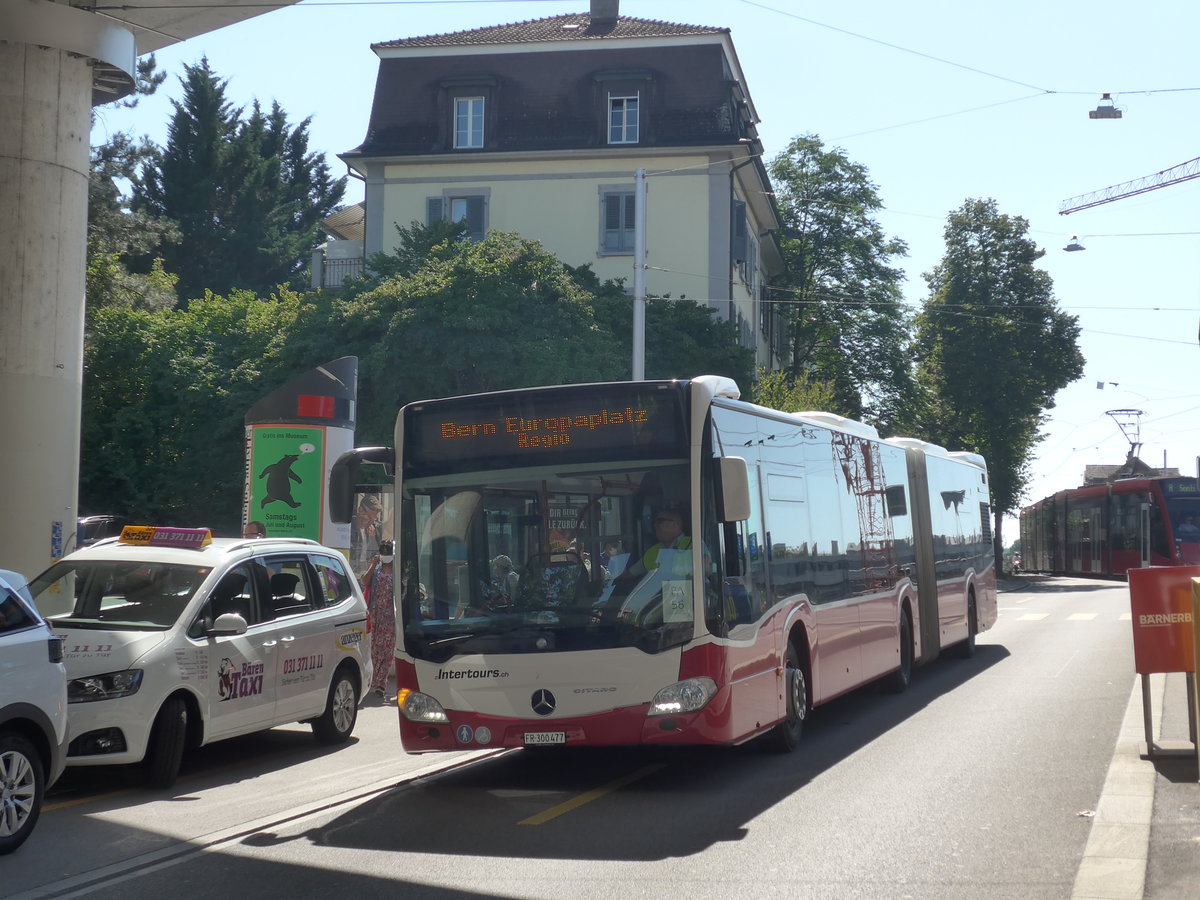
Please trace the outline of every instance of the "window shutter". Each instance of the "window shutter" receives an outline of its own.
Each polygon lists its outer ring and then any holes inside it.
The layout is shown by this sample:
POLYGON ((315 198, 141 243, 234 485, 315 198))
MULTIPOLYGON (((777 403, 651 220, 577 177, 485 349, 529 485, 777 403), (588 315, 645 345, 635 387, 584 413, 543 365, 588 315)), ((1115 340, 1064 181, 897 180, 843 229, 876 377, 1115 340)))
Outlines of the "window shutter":
POLYGON ((431 225, 444 217, 444 198, 436 197, 427 198, 426 224, 431 225))
POLYGON ((604 222, 603 245, 606 251, 616 251, 620 249, 620 238, 622 203, 622 194, 606 194, 603 198, 603 218, 604 222))
POLYGON ((732 210, 731 235, 731 257, 734 262, 745 262, 748 254, 747 239, 746 204, 742 201, 734 200, 732 210))
POLYGON ((467 197, 467 213, 466 222, 468 226, 470 237, 475 240, 482 240, 484 236, 484 198, 480 196, 467 197))

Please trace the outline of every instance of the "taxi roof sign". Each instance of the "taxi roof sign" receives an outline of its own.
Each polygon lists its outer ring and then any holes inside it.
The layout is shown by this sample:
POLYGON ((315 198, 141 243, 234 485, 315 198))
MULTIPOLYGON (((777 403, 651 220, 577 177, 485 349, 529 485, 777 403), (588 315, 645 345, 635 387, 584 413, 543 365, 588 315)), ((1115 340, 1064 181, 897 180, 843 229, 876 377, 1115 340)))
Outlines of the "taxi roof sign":
POLYGON ((194 549, 201 549, 212 543, 212 536, 208 528, 186 528, 159 526, 142 526, 128 525, 123 528, 118 543, 140 546, 149 546, 194 549))

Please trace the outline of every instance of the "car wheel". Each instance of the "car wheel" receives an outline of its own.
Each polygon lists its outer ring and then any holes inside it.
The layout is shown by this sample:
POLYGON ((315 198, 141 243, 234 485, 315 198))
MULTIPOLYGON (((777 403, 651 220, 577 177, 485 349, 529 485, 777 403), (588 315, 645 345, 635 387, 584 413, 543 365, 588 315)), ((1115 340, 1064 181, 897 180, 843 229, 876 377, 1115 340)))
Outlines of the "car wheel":
POLYGON ((785 670, 786 716, 768 735, 773 749, 781 753, 793 751, 799 744, 808 708, 805 674, 799 654, 790 640, 787 649, 785 670))
POLYGON ((42 762, 32 744, 23 736, 16 734, 2 734, 0 738, 0 854, 7 854, 17 849, 30 835, 40 815, 46 785, 42 762))
POLYGON ((164 703, 155 720, 150 737, 144 764, 147 784, 153 788, 170 788, 174 783, 180 770, 187 732, 187 705, 182 697, 172 696, 164 703))
POLYGON ((353 730, 357 715, 358 693, 356 680, 347 669, 343 668, 336 673, 330 687, 326 708, 323 714, 312 721, 313 732, 318 741, 325 744, 338 744, 348 740, 353 730))

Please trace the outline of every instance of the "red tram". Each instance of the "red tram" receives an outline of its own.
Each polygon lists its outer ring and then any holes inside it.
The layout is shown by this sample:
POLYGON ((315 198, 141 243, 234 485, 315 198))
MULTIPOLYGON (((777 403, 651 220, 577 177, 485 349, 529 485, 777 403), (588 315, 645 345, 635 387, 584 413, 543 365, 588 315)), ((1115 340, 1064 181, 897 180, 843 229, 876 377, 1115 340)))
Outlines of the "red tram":
POLYGON ((1064 490, 1020 510, 1021 558, 1025 571, 1081 576, 1123 576, 1129 568, 1200 564, 1200 479, 1187 477, 1140 477, 1064 490))

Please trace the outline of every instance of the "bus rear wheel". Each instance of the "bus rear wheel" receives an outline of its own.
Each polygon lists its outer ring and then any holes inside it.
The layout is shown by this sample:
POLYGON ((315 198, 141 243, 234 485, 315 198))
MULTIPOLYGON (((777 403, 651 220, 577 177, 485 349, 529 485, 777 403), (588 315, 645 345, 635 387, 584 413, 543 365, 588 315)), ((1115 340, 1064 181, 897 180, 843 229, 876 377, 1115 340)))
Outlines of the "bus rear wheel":
POLYGON ((911 681, 914 663, 913 625, 906 609, 901 615, 899 634, 899 653, 900 663, 898 669, 887 678, 885 685, 888 692, 895 693, 902 693, 907 689, 911 681))
POLYGON ((787 649, 784 678, 787 711, 785 719, 776 725, 769 734, 771 745, 776 751, 784 753, 793 751, 799 744, 808 707, 806 678, 801 658, 794 644, 789 641, 787 649))
POLYGON ((968 596, 967 622, 968 632, 967 638, 953 649, 957 658, 966 659, 973 657, 976 649, 976 636, 978 631, 976 601, 973 589, 968 596))

